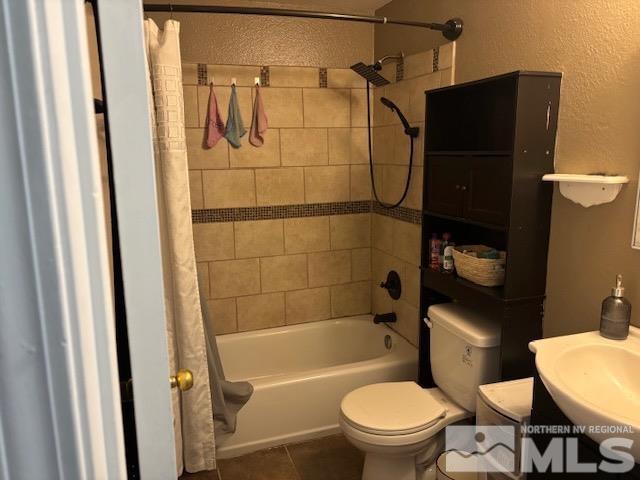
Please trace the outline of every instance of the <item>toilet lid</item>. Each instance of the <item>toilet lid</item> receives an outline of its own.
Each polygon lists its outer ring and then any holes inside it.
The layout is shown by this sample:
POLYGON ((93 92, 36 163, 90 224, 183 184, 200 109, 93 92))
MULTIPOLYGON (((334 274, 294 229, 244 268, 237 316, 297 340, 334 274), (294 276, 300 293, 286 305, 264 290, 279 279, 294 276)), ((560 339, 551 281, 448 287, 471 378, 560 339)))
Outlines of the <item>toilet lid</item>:
POLYGON ((396 435, 412 433, 428 428, 445 416, 446 410, 440 402, 414 382, 388 382, 364 386, 351 392, 344 397, 341 403, 341 412, 344 419, 357 428, 367 432, 388 435, 396 435))

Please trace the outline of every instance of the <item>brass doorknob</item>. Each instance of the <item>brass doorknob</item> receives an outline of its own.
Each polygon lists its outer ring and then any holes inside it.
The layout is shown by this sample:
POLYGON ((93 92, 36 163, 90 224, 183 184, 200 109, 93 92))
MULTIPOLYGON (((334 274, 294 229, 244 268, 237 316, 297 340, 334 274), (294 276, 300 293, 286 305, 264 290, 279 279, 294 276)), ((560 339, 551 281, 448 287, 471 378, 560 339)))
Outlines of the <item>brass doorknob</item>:
POLYGON ((170 377, 170 382, 171 388, 177 388, 181 391, 186 391, 192 388, 193 384, 193 375, 191 371, 187 369, 180 369, 176 374, 170 377))

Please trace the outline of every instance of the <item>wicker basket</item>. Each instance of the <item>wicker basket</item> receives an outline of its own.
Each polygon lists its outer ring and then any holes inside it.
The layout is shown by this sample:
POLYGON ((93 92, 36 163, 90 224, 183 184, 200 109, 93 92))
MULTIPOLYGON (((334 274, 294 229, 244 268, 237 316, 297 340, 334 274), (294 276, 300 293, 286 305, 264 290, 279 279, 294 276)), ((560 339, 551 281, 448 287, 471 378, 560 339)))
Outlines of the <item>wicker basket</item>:
POLYGON ((501 251, 499 259, 490 259, 478 258, 462 252, 466 251, 481 252, 491 250, 491 248, 483 245, 464 245, 453 248, 454 265, 459 276, 480 285, 489 287, 500 286, 504 284, 505 273, 506 253, 501 251))

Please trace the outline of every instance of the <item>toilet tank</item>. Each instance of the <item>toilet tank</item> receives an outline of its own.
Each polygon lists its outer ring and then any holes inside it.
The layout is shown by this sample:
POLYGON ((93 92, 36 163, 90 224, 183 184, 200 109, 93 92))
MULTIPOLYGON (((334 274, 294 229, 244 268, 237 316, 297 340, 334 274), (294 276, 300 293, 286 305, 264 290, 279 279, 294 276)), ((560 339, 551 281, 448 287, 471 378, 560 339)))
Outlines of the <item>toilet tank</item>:
POLYGON ((427 323, 430 328, 430 359, 432 375, 437 386, 452 400, 469 412, 476 412, 476 397, 479 385, 500 381, 500 351, 501 329, 498 321, 455 303, 446 303, 430 306, 427 313, 427 323))

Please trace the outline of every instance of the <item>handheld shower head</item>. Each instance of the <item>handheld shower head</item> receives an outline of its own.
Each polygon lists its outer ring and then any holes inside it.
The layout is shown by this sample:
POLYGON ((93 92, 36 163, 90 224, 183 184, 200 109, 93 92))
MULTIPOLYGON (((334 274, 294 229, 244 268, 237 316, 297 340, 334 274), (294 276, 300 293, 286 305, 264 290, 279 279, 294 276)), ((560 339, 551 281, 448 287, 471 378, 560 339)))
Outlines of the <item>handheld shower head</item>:
POLYGON ((419 127, 411 127, 409 123, 406 118, 401 111, 394 102, 385 97, 380 98, 381 103, 391 110, 396 112, 404 128, 405 134, 415 138, 419 135, 419 127))

